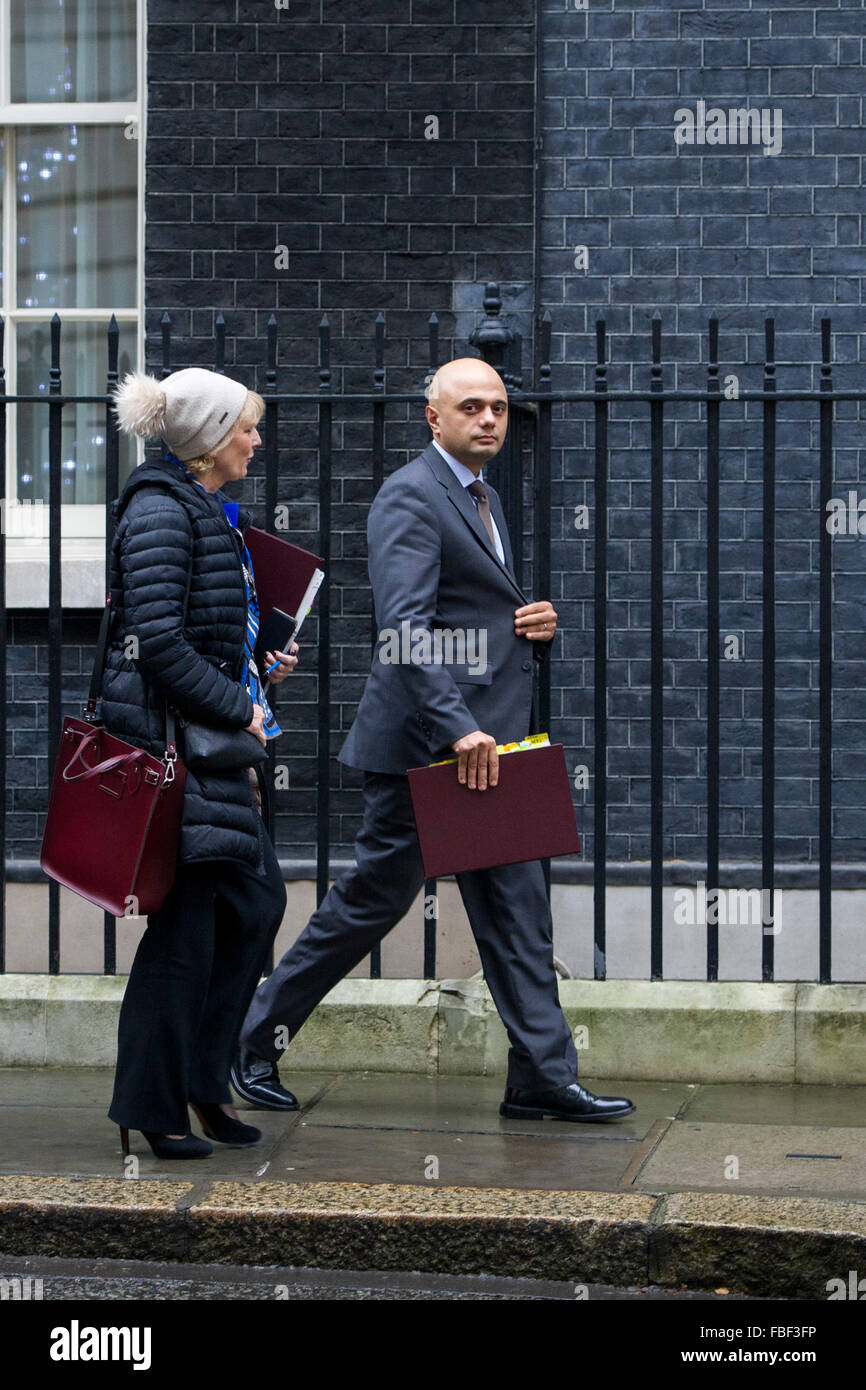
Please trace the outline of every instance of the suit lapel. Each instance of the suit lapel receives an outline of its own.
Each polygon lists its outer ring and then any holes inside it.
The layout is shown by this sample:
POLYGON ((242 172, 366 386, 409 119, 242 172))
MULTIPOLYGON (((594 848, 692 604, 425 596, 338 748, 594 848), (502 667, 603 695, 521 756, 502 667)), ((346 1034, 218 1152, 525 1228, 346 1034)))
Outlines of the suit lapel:
POLYGON ((503 511, 497 494, 488 488, 492 513, 502 541, 506 564, 502 563, 473 502, 466 489, 461 484, 445 460, 431 442, 422 456, 446 491, 451 502, 461 514, 488 556, 508 581, 524 604, 529 601, 518 585, 513 574, 512 553, 503 511))

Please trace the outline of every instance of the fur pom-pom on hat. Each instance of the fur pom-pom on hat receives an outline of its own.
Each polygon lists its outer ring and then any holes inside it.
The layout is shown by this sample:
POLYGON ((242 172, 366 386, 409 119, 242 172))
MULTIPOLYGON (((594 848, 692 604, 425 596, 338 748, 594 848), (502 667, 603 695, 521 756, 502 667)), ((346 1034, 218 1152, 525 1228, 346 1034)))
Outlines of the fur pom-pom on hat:
POLYGON ((159 434, 179 460, 186 461, 201 457, 220 443, 232 430, 246 403, 248 391, 242 384, 221 374, 199 368, 186 368, 171 374, 162 381, 139 372, 129 374, 115 391, 115 409, 122 431, 146 438, 159 434))
POLYGON ((166 394, 160 382, 155 378, 139 372, 135 372, 128 375, 115 391, 114 407, 122 432, 145 438, 161 435, 165 425, 166 407, 166 394))

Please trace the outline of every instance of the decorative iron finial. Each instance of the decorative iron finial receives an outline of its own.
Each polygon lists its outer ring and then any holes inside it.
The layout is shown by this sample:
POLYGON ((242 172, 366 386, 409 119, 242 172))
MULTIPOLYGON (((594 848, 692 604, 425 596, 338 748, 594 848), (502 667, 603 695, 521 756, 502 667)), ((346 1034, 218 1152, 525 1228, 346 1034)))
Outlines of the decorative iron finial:
POLYGON ((472 332, 469 338, 470 344, 479 349, 484 360, 500 372, 504 367, 506 348, 513 342, 514 334, 501 320, 502 299, 498 282, 489 282, 486 287, 484 302, 485 317, 477 329, 472 332))

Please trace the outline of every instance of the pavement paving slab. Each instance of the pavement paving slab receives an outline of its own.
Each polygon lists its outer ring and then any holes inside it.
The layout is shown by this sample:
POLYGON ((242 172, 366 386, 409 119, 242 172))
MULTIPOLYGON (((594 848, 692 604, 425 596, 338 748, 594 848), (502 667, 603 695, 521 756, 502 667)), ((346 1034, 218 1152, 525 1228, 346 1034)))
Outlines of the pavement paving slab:
POLYGON ((635 1187, 656 1191, 715 1190, 736 1184, 737 1192, 774 1195, 833 1196, 866 1201, 866 1128, 833 1128, 829 1127, 679 1122, 670 1126, 640 1171, 635 1187))
POLYGON ((337 1180, 428 1184, 432 1181, 481 1187, 560 1189, 565 1181, 584 1189, 617 1190, 637 1144, 626 1137, 617 1143, 587 1135, 569 1140, 538 1135, 467 1133, 366 1128, 361 1132, 329 1126, 316 1127, 303 1121, 277 1146, 268 1176, 292 1177, 296 1181, 315 1181, 326 1174, 337 1180))
POLYGON ((340 1075, 315 1105, 315 1112, 305 1117, 308 1126, 405 1130, 416 1132, 448 1132, 467 1136, 512 1134, 523 1137, 551 1137, 551 1128, 555 1124, 557 1141, 584 1141, 589 1135, 598 1142, 631 1142, 645 1137, 658 1115, 675 1117, 689 1102, 694 1091, 683 1083, 619 1082, 597 1077, 582 1082, 597 1094, 626 1094, 636 1104, 636 1111, 612 1123, 586 1125, 502 1118, 498 1112, 504 1093, 501 1079, 488 1077, 428 1077, 374 1073, 340 1075))
POLYGON ((711 1121, 722 1123, 795 1126, 866 1127, 866 1086, 752 1084, 746 1083, 720 1083, 689 1088, 688 1098, 679 1118, 692 1122, 711 1121))

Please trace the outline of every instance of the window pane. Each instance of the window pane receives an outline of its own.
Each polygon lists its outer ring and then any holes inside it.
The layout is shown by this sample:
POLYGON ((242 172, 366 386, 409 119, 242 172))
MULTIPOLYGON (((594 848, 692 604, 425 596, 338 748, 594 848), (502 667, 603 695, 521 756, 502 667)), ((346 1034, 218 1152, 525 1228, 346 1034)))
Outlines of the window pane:
POLYGON ((122 126, 67 125, 18 128, 16 156, 18 219, 18 306, 34 308, 131 308, 137 304, 137 141, 125 139, 122 126))
MULTIPOLYGON (((100 403, 63 406, 61 459, 62 503, 100 503, 105 501, 105 407, 100 403)), ((105 392, 107 368, 107 323, 66 322, 62 327, 61 360, 63 394, 97 395, 105 392)), ((18 499, 49 500, 49 427, 47 406, 40 404, 19 404, 17 433, 18 499)), ((50 365, 50 323, 28 321, 17 324, 18 394, 48 396, 50 365)), ((137 367, 137 326, 131 322, 120 323, 119 366, 120 379, 137 367)), ((121 435, 119 474, 122 484, 135 466, 135 441, 121 435)))
POLYGON ((11 0, 11 29, 12 43, 11 82, 12 102, 108 101, 135 100, 137 93, 136 68, 136 0, 35 0, 11 0))

